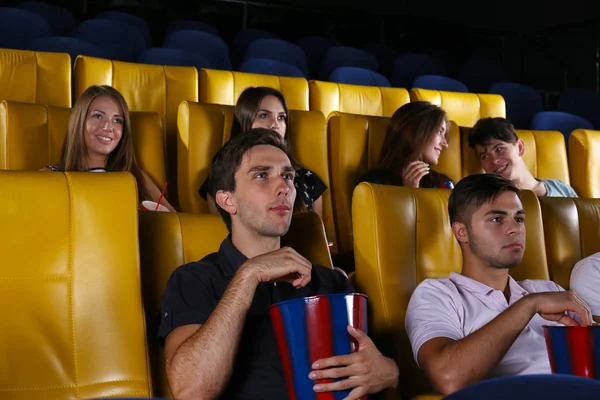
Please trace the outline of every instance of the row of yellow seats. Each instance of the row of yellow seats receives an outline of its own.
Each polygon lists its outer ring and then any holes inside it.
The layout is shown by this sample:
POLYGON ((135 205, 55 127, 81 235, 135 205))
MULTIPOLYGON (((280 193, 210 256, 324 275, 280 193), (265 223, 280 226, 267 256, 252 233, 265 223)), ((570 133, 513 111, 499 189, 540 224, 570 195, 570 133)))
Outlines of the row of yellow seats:
MULTIPOLYGON (((352 252, 351 198, 352 192, 361 175, 374 166, 380 152, 389 118, 333 112, 328 121, 320 112, 291 110, 289 117, 289 125, 292 132, 292 144, 299 162, 317 173, 329 188, 323 195, 324 213, 331 220, 327 225, 327 235, 334 243, 333 253, 347 254, 352 252)), ((183 102, 179 106, 178 119, 177 178, 180 209, 185 212, 202 213, 207 212, 207 204, 198 194, 198 189, 209 173, 212 157, 229 138, 233 116, 233 106, 183 102)), ((59 163, 61 149, 71 109, 5 101, 0 103, 0 169, 37 170, 45 165, 59 163)), ((568 161, 563 136, 557 131, 516 131, 526 144, 525 163, 536 177, 559 179, 572 185, 581 197, 600 197, 600 182, 595 178, 600 172, 600 165, 595 161, 600 150, 600 132, 579 130, 571 134, 568 161)), ((157 186, 161 188, 167 177, 168 166, 160 117, 154 112, 131 112, 134 147, 142 168, 147 171, 157 186)), ((469 128, 459 128, 453 121, 449 134, 449 148, 443 152, 436 169, 457 181, 463 177, 481 171, 478 161, 466 140, 469 128)), ((170 187, 175 182, 169 179, 170 187)))
MULTIPOLYGON (((21 170, 36 171, 48 165, 60 165, 62 147, 67 132, 68 122, 72 109, 65 107, 48 106, 10 101, 1 101, 0 106, 0 170, 21 170)), ((147 172, 157 186, 161 188, 167 178, 165 156, 164 137, 160 117, 154 112, 130 112, 133 142, 136 155, 142 169, 147 172)))
MULTIPOLYGON (((427 100, 435 104, 441 105, 449 111, 451 118, 461 126, 472 126, 482 116, 505 116, 505 103, 500 95, 444 92, 419 89, 411 91, 410 96, 406 89, 352 85, 318 81, 308 81, 303 78, 284 77, 228 71, 203 69, 200 73, 193 67, 173 67, 122 62, 79 55, 74 66, 74 94, 76 98, 90 85, 111 85, 122 93, 133 111, 156 111, 166 123, 167 129, 174 128, 177 105, 185 100, 227 105, 235 105, 240 94, 249 86, 269 86, 280 90, 286 98, 290 109, 321 111, 326 117, 333 111, 337 111, 367 115, 391 116, 396 109, 412 100, 427 100)), ((71 61, 68 53, 52 53, 7 49, 0 49, 0 99, 64 107, 70 107, 72 103, 71 74, 71 61)))
MULTIPOLYGON (((122 93, 132 111, 156 111, 163 122, 167 160, 167 175, 172 183, 169 188, 172 202, 177 202, 176 162, 177 134, 176 128, 177 108, 182 101, 206 102, 215 104, 234 105, 242 91, 251 86, 268 86, 280 90, 286 98, 290 109, 303 110, 318 110, 328 117, 332 111, 338 111, 366 115, 391 116, 396 109, 412 100, 426 100, 444 107, 452 120, 456 121, 459 126, 472 126, 480 117, 493 116, 505 117, 505 106, 503 98, 497 95, 443 92, 419 89, 414 89, 409 93, 406 89, 360 86, 308 80, 302 78, 283 77, 227 71, 202 69, 199 74, 195 67, 159 66, 115 61, 84 56, 80 56, 75 60, 73 86, 73 94, 76 98, 90 85, 111 85, 122 93)), ((70 107, 72 100, 70 55, 63 53, 49 53, 18 50, 0 49, 0 99, 55 106, 70 107)))
MULTIPOLYGON (((20 400, 38 398, 48 399, 170 396, 164 372, 164 359, 157 335, 161 297, 171 272, 179 265, 198 260, 217 250, 228 232, 220 216, 138 211, 135 179, 128 173, 97 174, 0 171, 0 302, 9 312, 3 317, 0 332, 3 356, 0 360, 0 386, 3 400, 20 400)), ((315 213, 304 213, 293 216, 292 227, 284 239, 312 262, 331 267, 331 260, 321 220, 315 213)))
MULTIPOLYGON (((43 397, 47 399, 152 396, 170 396, 163 369, 164 359, 156 337, 156 326, 162 293, 169 275, 178 265, 199 259, 216 250, 227 232, 219 216, 177 213, 138 212, 135 179, 129 174, 55 173, 0 171, 0 216, 4 229, 0 231, 0 300, 12 311, 4 317, 0 340, 5 346, 0 383, 5 398, 15 400, 43 397)), ((404 328, 405 311, 412 291, 423 279, 440 277, 461 269, 461 253, 450 229, 446 205, 450 190, 403 188, 362 183, 354 191, 353 208, 357 287, 369 296, 372 334, 381 340, 388 336, 396 350, 394 356, 401 369, 400 391, 408 397, 431 390, 414 363, 404 328)), ((522 197, 527 216, 527 243, 523 264, 511 271, 515 279, 552 279, 567 288, 571 268, 579 260, 600 250, 600 199, 538 198, 527 190, 522 197)), ((310 260, 332 267, 320 218, 312 213, 294 215, 288 241, 310 260)))
MULTIPOLYGON (((352 252, 352 237, 351 200, 353 190, 362 175, 376 164, 382 146, 389 118, 333 112, 327 121, 321 112, 290 110, 288 126, 292 134, 292 147, 299 162, 317 174, 330 189, 323 194, 323 214, 328 217, 327 234, 334 243, 333 252, 345 254, 352 252)), ((178 116, 178 177, 179 203, 182 211, 198 213, 207 212, 207 204, 198 194, 198 189, 208 176, 213 156, 229 139, 233 117, 234 107, 190 102, 183 102, 180 106, 178 116)), ((579 130, 571 134, 569 151, 571 161, 567 162, 567 153, 563 135, 557 131, 520 131, 516 133, 525 141, 526 147, 524 158, 526 165, 535 177, 547 179, 559 179, 572 185, 582 197, 600 197, 600 184, 594 177, 600 174, 600 166, 594 161, 600 151, 600 132, 579 130), (590 148, 597 148, 594 153, 590 148)), ((449 147, 442 154, 436 170, 457 181, 468 175, 483 172, 473 150, 469 148, 467 140, 470 128, 460 128, 452 121, 449 133, 449 147)))
MULTIPOLYGON (((354 192, 352 210, 357 287, 369 296, 371 332, 385 342, 389 340, 396 352, 394 356, 401 370, 399 388, 407 398, 430 392, 431 388, 416 365, 405 329, 405 314, 411 294, 420 282, 428 278, 448 277, 451 272, 461 272, 462 252, 452 232, 447 210, 447 202, 451 190, 429 189, 414 189, 361 183, 354 192)), ((600 199, 538 198, 530 191, 524 191, 522 197, 523 205, 527 215, 526 225, 527 235, 525 254, 521 265, 511 270, 511 274, 516 280, 533 279, 550 279, 568 289, 571 270, 577 261, 600 251, 600 199)))

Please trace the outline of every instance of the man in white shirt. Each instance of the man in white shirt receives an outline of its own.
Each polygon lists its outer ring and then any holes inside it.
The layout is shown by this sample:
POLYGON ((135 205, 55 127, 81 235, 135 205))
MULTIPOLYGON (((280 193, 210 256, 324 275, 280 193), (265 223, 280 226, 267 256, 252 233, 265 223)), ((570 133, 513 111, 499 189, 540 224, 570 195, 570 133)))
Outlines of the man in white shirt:
POLYGON ((590 307, 595 321, 600 323, 600 252, 581 260, 577 263, 571 273, 570 286, 571 290, 575 291, 590 307))
POLYGON ((544 338, 542 325, 551 321, 569 325, 578 325, 574 313, 578 314, 583 326, 591 325, 591 313, 589 307, 573 292, 567 292, 552 281, 529 281, 517 282, 509 276, 509 269, 521 264, 525 243, 525 215, 520 198, 520 191, 513 181, 496 174, 480 174, 466 177, 456 185, 447 204, 453 232, 461 247, 463 258, 462 274, 452 273, 450 278, 427 279, 420 284, 412 295, 407 311, 406 326, 415 359, 437 391, 448 394, 486 378, 497 376, 551 372, 544 338))

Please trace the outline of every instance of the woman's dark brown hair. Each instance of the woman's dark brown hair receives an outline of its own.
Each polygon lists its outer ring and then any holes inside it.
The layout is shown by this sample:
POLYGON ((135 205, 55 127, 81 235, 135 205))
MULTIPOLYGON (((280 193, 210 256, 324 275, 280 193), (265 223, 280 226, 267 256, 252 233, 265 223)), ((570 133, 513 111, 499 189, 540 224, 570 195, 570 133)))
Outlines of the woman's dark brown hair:
MULTIPOLYGON (((260 108, 260 105, 264 98, 271 96, 275 97, 280 101, 289 122, 289 112, 287 104, 283 94, 274 88, 266 87, 249 87, 242 92, 235 106, 231 135, 232 139, 244 132, 252 130, 252 126, 255 119, 260 108)), ((287 122, 284 142, 287 147, 287 154, 293 166, 297 169, 301 167, 296 161, 291 148, 291 131, 289 123, 287 122)), ((296 212, 306 211, 307 207, 301 197, 297 195, 293 210, 296 212)))
MULTIPOLYGON (((244 90, 238 99, 234 113, 235 117, 232 126, 231 139, 243 132, 250 130, 260 108, 260 104, 265 97, 271 96, 275 97, 280 101, 285 113, 289 117, 288 107, 283 94, 274 88, 266 87, 251 87, 244 90)), ((286 133, 284 139, 287 144, 290 145, 290 128, 288 123, 286 126, 286 133)))
POLYGON ((85 171, 91 167, 88 163, 88 153, 85 138, 86 120, 89 114, 92 102, 97 98, 105 96, 110 98, 116 102, 122 110, 123 120, 123 130, 121 139, 116 147, 108 156, 105 169, 110 172, 129 172, 133 174, 137 182, 139 201, 149 199, 142 172, 136 160, 132 139, 129 109, 122 94, 110 86, 104 85, 102 86, 91 86, 85 90, 75 103, 68 124, 68 129, 62 150, 60 171, 85 171))
MULTIPOLYGON (((405 104, 394 113, 389 122, 382 148, 376 168, 389 171, 396 181, 392 184, 402 185, 402 170, 411 162, 421 160, 424 147, 437 132, 443 122, 449 129, 449 123, 446 112, 441 108, 431 103, 423 101, 418 101, 405 104)), ((433 187, 451 179, 432 170, 421 179, 420 187, 433 187)))

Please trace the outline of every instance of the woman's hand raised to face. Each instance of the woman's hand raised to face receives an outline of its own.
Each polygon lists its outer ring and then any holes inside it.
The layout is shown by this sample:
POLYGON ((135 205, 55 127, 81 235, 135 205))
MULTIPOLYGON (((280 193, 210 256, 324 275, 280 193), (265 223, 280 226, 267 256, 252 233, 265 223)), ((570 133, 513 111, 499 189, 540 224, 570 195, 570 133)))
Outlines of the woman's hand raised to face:
POLYGON ((415 188, 419 188, 419 184, 422 177, 428 174, 430 170, 429 164, 422 161, 414 161, 410 163, 403 169, 402 174, 403 186, 408 187, 415 188))

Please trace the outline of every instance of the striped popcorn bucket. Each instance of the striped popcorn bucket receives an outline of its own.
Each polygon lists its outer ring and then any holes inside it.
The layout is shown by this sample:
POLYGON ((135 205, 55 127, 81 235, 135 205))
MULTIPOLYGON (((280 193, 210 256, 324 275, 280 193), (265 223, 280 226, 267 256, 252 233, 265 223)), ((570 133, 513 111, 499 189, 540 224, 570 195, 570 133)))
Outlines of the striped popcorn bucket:
POLYGON ((435 188, 450 189, 454 189, 454 182, 452 181, 447 181, 435 186, 435 188))
POLYGON ((600 324, 587 327, 556 325, 543 325, 552 373, 560 374, 566 374, 596 379, 600 379, 600 324))
POLYGON ((344 399, 351 390, 335 392, 318 393, 313 390, 313 386, 318 383, 331 383, 332 379, 313 381, 308 377, 313 363, 317 360, 339 355, 345 355, 357 350, 357 345, 346 329, 350 325, 367 333, 367 296, 360 294, 333 294, 315 296, 281 302, 271 305, 269 309, 284 373, 290 400, 331 400, 344 399))

